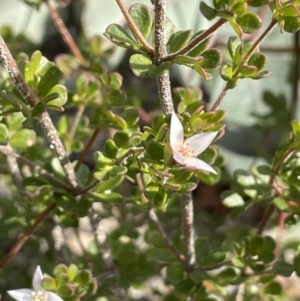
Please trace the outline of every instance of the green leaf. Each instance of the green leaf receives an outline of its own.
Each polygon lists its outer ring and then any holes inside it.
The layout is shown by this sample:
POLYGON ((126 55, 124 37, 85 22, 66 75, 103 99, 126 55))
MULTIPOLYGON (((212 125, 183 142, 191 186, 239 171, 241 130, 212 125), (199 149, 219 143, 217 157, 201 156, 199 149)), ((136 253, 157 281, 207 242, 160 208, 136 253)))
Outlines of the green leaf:
POLYGON ((165 19, 165 33, 164 31, 165 39, 165 43, 168 44, 168 42, 171 36, 176 32, 176 28, 175 26, 172 22, 167 16, 165 19))
POLYGON ((145 5, 136 3, 138 4, 136 4, 132 5, 129 10, 129 13, 137 27, 145 39, 148 37, 151 31, 153 20, 152 22, 152 17, 150 9, 145 5))
POLYGON ((225 64, 222 68, 220 74, 222 78, 226 81, 228 81, 232 79, 233 73, 232 66, 227 64, 225 64))
POLYGON ((297 276, 300 277, 300 246, 298 246, 298 248, 294 256, 294 261, 293 259, 294 267, 295 271, 297 276))
POLYGON ((283 27, 286 32, 293 33, 299 30, 300 26, 300 20, 299 16, 297 17, 292 17, 288 16, 283 18, 284 22, 284 26, 283 27))
POLYGON ((237 193, 233 191, 225 191, 221 194, 222 204, 225 206, 229 208, 232 208, 244 206, 244 201, 242 197, 237 193))
POLYGON ((180 264, 172 264, 167 267, 166 275, 166 279, 172 283, 172 284, 177 285, 185 278, 186 274, 184 269, 182 265, 180 264))
POLYGON ((269 2, 268 0, 251 0, 248 2, 249 6, 255 7, 259 7, 263 6, 269 2))
POLYGON ((38 117, 43 113, 45 109, 45 105, 44 103, 40 101, 40 102, 37 103, 33 108, 31 114, 32 117, 38 117))
POLYGON ((249 77, 256 74, 258 71, 256 67, 254 66, 248 66, 244 65, 246 66, 241 66, 239 69, 239 71, 243 76, 248 77, 249 77))
POLYGON ((121 131, 119 131, 115 133, 113 139, 116 146, 116 147, 120 147, 125 146, 129 139, 129 136, 127 132, 121 131))
POLYGON ((57 290, 57 293, 64 298, 68 298, 72 297, 75 293, 75 289, 74 285, 70 284, 71 283, 66 283, 66 284, 59 286, 57 290))
POLYGON ((36 138, 36 134, 33 130, 27 129, 22 129, 18 131, 10 138, 10 140, 9 141, 12 146, 18 148, 23 149, 32 146, 35 142, 36 138))
POLYGON ((113 140, 109 139, 105 142, 104 148, 104 152, 107 157, 113 159, 115 159, 118 151, 118 148, 113 140))
POLYGON ((135 54, 130 57, 129 62, 130 67, 132 71, 136 76, 143 77, 156 77, 163 73, 164 71, 169 69, 171 67, 172 63, 173 62, 165 62, 161 64, 158 66, 154 66, 153 64, 150 56, 142 54, 135 54))
POLYGON ((198 237, 195 242, 195 246, 196 256, 197 262, 198 262, 206 257, 211 253, 212 249, 211 243, 209 241, 207 237, 198 237))
POLYGON ((281 9, 281 13, 283 16, 294 17, 298 17, 299 15, 299 11, 297 7, 293 5, 289 5, 289 6, 284 7, 281 9))
POLYGON ((256 52, 257 53, 252 54, 247 63, 250 66, 255 66, 258 70, 259 71, 265 67, 266 61, 266 56, 264 54, 256 52))
POLYGON ((259 17, 259 16, 254 13, 250 12, 248 12, 236 18, 236 20, 237 24, 242 28, 243 32, 249 34, 253 33, 258 30, 261 26, 262 23, 260 18, 259 17))
POLYGON ((164 189, 160 189, 155 196, 153 200, 153 205, 156 207, 162 208, 165 207, 167 199, 167 194, 165 190, 164 189))
POLYGON ((205 17, 210 21, 211 20, 215 18, 217 14, 216 10, 213 8, 207 5, 205 2, 201 1, 200 4, 200 10, 204 16, 205 17))
POLYGON ((1 123, 0 124, 0 144, 3 145, 7 144, 9 138, 8 131, 8 130, 5 124, 1 123))
POLYGON ((192 35, 192 30, 188 30, 184 31, 178 31, 173 34, 172 35, 169 40, 168 43, 168 44, 170 48, 170 53, 172 53, 176 52, 180 50, 186 46, 190 40, 192 35))
POLYGON ((44 96, 42 100, 43 101, 48 97, 51 95, 57 94, 59 96, 54 99, 46 103, 46 107, 50 108, 55 106, 57 107, 61 107, 67 102, 68 98, 68 92, 65 86, 61 85, 57 85, 48 90, 48 93, 45 95, 44 96))
POLYGON ((56 282, 54 278, 52 277, 47 276, 43 278, 41 282, 43 288, 48 291, 56 291, 56 282))
POLYGON ((117 24, 110 24, 106 29, 104 35, 105 36, 115 44, 121 47, 128 48, 135 48, 134 46, 138 45, 137 44, 135 40, 129 35, 123 27, 117 24))
POLYGON ((228 267, 222 271, 216 276, 218 281, 219 282, 224 285, 230 284, 234 284, 234 282, 238 275, 235 269, 231 267, 228 267))
POLYGON ((90 271, 88 270, 83 270, 79 272, 74 280, 74 282, 76 282, 81 286, 85 286, 91 282, 92 280, 92 275, 90 271))
POLYGON ((212 75, 204 70, 201 66, 196 65, 192 66, 192 67, 203 79, 207 81, 212 79, 212 75))
POLYGON ((241 44, 241 42, 239 38, 237 37, 230 37, 228 40, 228 45, 227 43, 228 50, 232 59, 235 57, 235 54, 238 48, 241 44))
POLYGON ((280 295, 282 291, 282 287, 281 287, 280 283, 276 282, 277 281, 273 281, 269 283, 265 286, 265 288, 264 292, 267 294, 272 295, 280 295))
POLYGON ((62 73, 57 66, 54 65, 54 63, 52 63, 43 75, 39 82, 37 86, 38 95, 41 96, 45 95, 47 93, 48 95, 47 91, 56 85, 60 81, 62 77, 62 73))
POLYGON ((273 271, 278 275, 280 275, 286 277, 290 277, 291 275, 294 271, 294 266, 291 264, 281 260, 277 261, 273 264, 273 271))
POLYGON ((163 160, 164 156, 164 152, 163 145, 160 143, 154 140, 150 140, 146 147, 146 151, 147 153, 151 159, 159 161, 159 160, 163 160))
POLYGON ((103 192, 105 192, 107 190, 112 190, 114 188, 119 186, 122 182, 124 178, 123 176, 117 175, 119 176, 110 177, 110 178, 106 180, 102 180, 98 186, 97 185, 96 192, 100 193, 103 192))
POLYGON ((203 59, 203 60, 201 63, 201 67, 204 69, 208 69, 208 70, 217 68, 221 63, 222 61, 222 55, 220 50, 216 49, 209 49, 202 53, 203 59))
POLYGON ((227 255, 227 253, 223 251, 214 251, 204 258, 205 259, 199 260, 198 264, 201 266, 209 266, 221 263, 222 262, 226 259, 227 255))
POLYGON ((160 187, 157 183, 153 182, 149 182, 151 183, 148 183, 145 189, 145 196, 149 199, 153 199, 157 193, 159 191, 160 187))

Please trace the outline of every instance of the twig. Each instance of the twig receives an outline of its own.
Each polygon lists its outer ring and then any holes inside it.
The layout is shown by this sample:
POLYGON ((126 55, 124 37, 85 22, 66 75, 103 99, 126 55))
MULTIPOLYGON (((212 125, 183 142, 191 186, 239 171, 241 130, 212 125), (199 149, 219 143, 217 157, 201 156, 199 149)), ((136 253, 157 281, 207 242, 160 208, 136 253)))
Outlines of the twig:
POLYGON ((131 30, 135 36, 140 42, 144 47, 150 55, 153 55, 154 51, 153 47, 151 46, 143 36, 132 19, 125 5, 122 0, 116 0, 117 3, 127 22, 131 30))
POLYGON ((244 56, 239 65, 232 76, 233 78, 237 76, 239 74, 239 70, 248 60, 255 50, 260 44, 267 36, 271 31, 277 23, 277 21, 276 20, 272 20, 269 25, 265 30, 254 43, 245 56, 244 56))
POLYGON ((221 18, 214 24, 209 28, 193 40, 186 46, 180 50, 176 52, 169 55, 164 56, 161 60, 161 62, 170 61, 171 61, 176 58, 176 56, 185 54, 191 50, 201 42, 205 39, 212 35, 215 31, 226 23, 227 23, 227 20, 222 18, 221 18))
MULTIPOLYGON (((165 57, 167 53, 165 43, 164 34, 165 30, 166 6, 166 0, 155 0, 155 9, 154 7, 155 13, 155 29, 154 36, 155 43, 154 64, 159 65, 164 57, 165 57)), ((169 71, 164 71, 162 75, 157 78, 157 82, 158 92, 161 104, 162 110, 165 115, 171 114, 174 109, 173 104, 171 92, 171 88, 169 76, 169 71)))
POLYGON ((20 190, 22 189, 22 178, 16 158, 10 154, 13 152, 13 151, 10 145, 5 145, 7 146, 0 145, 0 150, 5 156, 8 168, 11 176, 16 187, 20 190), (7 150, 4 152, 2 152, 2 148, 3 149, 7 150))
POLYGON ((38 226, 51 211, 55 208, 56 204, 57 203, 53 202, 39 215, 32 226, 30 226, 28 230, 21 236, 17 242, 12 248, 5 256, 0 262, 0 268, 1 268, 5 265, 7 261, 17 253, 27 240, 29 237, 38 226))
POLYGON ((224 98, 227 94, 229 90, 227 87, 225 87, 222 92, 221 94, 214 104, 210 110, 210 112, 214 112, 219 106, 223 100, 224 98))
POLYGON ((48 8, 50 15, 53 20, 55 25, 62 36, 63 39, 69 48, 70 50, 77 59, 79 61, 80 65, 85 66, 87 65, 87 63, 76 44, 73 39, 71 35, 65 25, 63 21, 56 10, 51 4, 49 0, 46 0, 45 2, 48 8))
MULTIPOLYGON (((77 188, 78 184, 76 178, 75 173, 67 154, 63 145, 59 137, 56 129, 53 124, 51 119, 45 110, 39 117, 39 122, 43 130, 47 137, 48 141, 50 145, 49 147, 54 150, 63 168, 67 178, 69 182, 73 188, 77 188)), ((0 60, 1 62, 7 70, 15 85, 18 90, 23 97, 29 104, 32 108, 39 100, 37 96, 32 92, 26 83, 11 54, 1 36, 0 38, 0 60)))
POLYGON ((75 171, 78 171, 80 167, 88 153, 96 139, 98 135, 101 131, 101 130, 102 129, 99 128, 95 129, 87 144, 85 148, 81 154, 79 159, 75 167, 75 171))
POLYGON ((86 106, 80 105, 74 117, 70 130, 69 136, 72 140, 73 139, 78 125, 84 111, 85 107, 86 106))
MULTIPOLYGON (((269 187, 271 187, 273 191, 272 192, 275 198, 277 191, 274 187, 276 184, 276 177, 285 161, 291 156, 294 151, 293 149, 288 149, 281 159, 277 166, 274 166, 273 170, 273 174, 270 179, 269 183, 269 187)), ((276 207, 272 204, 270 204, 264 214, 258 226, 257 235, 263 234, 262 233, 269 219, 272 215, 276 207)))
POLYGON ((185 262, 185 258, 184 255, 179 252, 167 235, 162 227, 154 209, 152 207, 149 212, 149 216, 151 220, 156 226, 160 233, 162 238, 171 251, 173 252, 179 261, 184 263, 185 262))
POLYGON ((294 34, 294 52, 295 60, 294 69, 295 67, 292 88, 292 99, 291 103, 290 112, 291 119, 293 119, 297 110, 298 99, 299 93, 299 82, 300 72, 299 68, 300 64, 300 55, 298 51, 299 46, 300 42, 300 36, 299 31, 294 34))
POLYGON ((238 287, 237 292, 235 297, 235 301, 242 301, 244 300, 244 296, 246 287, 246 284, 245 283, 241 283, 238 287))
MULTIPOLYGON (((101 224, 101 219, 98 213, 91 207, 88 214, 89 219, 92 227, 95 234, 95 240, 98 247, 99 251, 102 256, 103 263, 105 268, 105 271, 110 272, 110 274, 118 278, 119 274, 119 273, 114 264, 113 257, 110 249, 107 242, 107 237, 105 232, 101 224)), ((120 288, 121 289, 114 290, 114 292, 117 296, 119 301, 120 300, 125 300, 125 295, 126 295, 124 290, 120 288)))
POLYGON ((193 219, 193 204, 192 195, 190 192, 183 194, 181 202, 182 206, 182 220, 183 226, 184 242, 185 250, 186 266, 189 270, 193 268, 195 264, 196 260, 195 253, 194 232, 193 219))
POLYGON ((0 152, 11 158, 14 158, 28 166, 39 173, 39 174, 44 176, 55 183, 62 187, 68 191, 72 191, 72 187, 68 184, 62 181, 51 174, 49 172, 33 162, 22 156, 14 152, 12 149, 5 146, 0 145, 0 152))
MULTIPOLYGON (((232 76, 232 78, 234 78, 238 76, 240 68, 246 63, 255 50, 259 45, 266 37, 277 23, 277 21, 276 20, 272 20, 268 27, 265 30, 260 36, 253 44, 252 46, 247 53, 243 58, 237 67, 235 71, 232 76)), ((216 110, 221 103, 224 98, 229 90, 228 86, 227 84, 221 94, 212 107, 210 111, 212 112, 216 110)))

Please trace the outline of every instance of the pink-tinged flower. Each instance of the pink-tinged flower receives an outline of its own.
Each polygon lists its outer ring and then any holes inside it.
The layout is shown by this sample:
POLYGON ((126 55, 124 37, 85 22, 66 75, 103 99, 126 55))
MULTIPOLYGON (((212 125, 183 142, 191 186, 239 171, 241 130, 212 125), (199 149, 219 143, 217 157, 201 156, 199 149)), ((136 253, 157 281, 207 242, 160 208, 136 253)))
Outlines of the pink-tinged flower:
POLYGON ((182 125, 180 121, 175 112, 172 112, 170 131, 170 144, 173 154, 174 160, 180 164, 185 166, 190 169, 197 169, 205 171, 216 174, 216 171, 209 165, 203 161, 196 157, 203 152, 211 143, 219 132, 208 132, 197 134, 191 137, 184 140, 184 130, 182 125))
POLYGON ((34 273, 32 282, 33 290, 29 289, 22 289, 12 290, 8 291, 8 294, 13 298, 18 301, 63 301, 58 295, 52 292, 48 291, 47 291, 41 286, 41 282, 43 278, 43 275, 41 270, 39 266, 37 266, 34 273))

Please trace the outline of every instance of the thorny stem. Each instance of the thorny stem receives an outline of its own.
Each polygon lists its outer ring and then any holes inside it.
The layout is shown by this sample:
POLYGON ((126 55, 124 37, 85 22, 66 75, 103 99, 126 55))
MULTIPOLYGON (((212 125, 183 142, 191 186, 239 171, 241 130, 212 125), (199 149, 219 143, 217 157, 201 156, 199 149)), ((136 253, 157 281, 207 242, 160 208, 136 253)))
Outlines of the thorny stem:
POLYGON ((85 148, 81 154, 79 159, 75 167, 75 171, 78 171, 80 167, 88 153, 96 139, 98 135, 101 131, 101 130, 102 129, 98 128, 96 129, 95 129, 85 148))
MULTIPOLYGON (((77 188, 78 186, 74 170, 69 159, 65 149, 59 137, 56 129, 53 124, 51 119, 45 110, 39 117, 39 123, 47 137, 48 141, 50 145, 50 148, 54 150, 63 168, 67 178, 69 182, 73 188, 77 188)), ((28 103, 32 107, 39 102, 38 98, 30 89, 26 83, 11 54, 1 36, 0 38, 0 60, 1 62, 7 70, 15 85, 19 92, 28 103)))
POLYGON ((298 51, 300 42, 300 35, 299 31, 294 34, 294 55, 295 59, 294 68, 295 68, 294 73, 292 88, 292 99, 291 103, 290 112, 291 120, 294 117, 297 109, 298 98, 299 92, 299 82, 300 72, 299 68, 300 64, 300 55, 298 51))
POLYGON ((87 63, 76 44, 73 39, 70 33, 66 27, 63 21, 56 10, 52 5, 49 0, 46 0, 45 2, 47 6, 52 19, 53 19, 55 25, 62 36, 63 39, 69 48, 70 50, 77 59, 79 61, 80 65, 85 66, 87 65, 87 63))
POLYGON ((188 193, 183 194, 181 202, 182 206, 182 219, 183 227, 184 241, 185 251, 186 265, 187 269, 191 270, 194 266, 196 261, 195 254, 195 245, 194 236, 193 217, 194 219, 193 210, 193 201, 191 192, 186 192, 188 193))
POLYGON ((201 42, 205 39, 212 35, 215 31, 226 23, 227 23, 227 20, 222 18, 221 18, 214 24, 209 28, 193 40, 186 46, 180 50, 174 53, 164 56, 161 60, 161 62, 171 61, 176 58, 176 56, 185 54, 191 50, 201 42))
MULTIPOLYGON (((154 64, 159 65, 164 57, 165 57, 167 53, 166 49, 164 36, 165 30, 166 6, 166 0, 155 0, 154 4, 155 6, 154 10, 155 12, 155 29, 154 36, 155 43, 154 64)), ((162 110, 165 115, 171 114, 174 109, 173 104, 171 92, 171 86, 169 76, 169 71, 164 71, 162 75, 157 78, 157 82, 158 92, 161 104, 162 110)))
POLYGON ((53 202, 39 215, 35 221, 32 226, 31 225, 27 231, 26 231, 12 248, 5 256, 0 262, 0 268, 2 268, 10 258, 14 256, 24 244, 32 233, 50 212, 55 208, 56 204, 57 203, 53 202))
POLYGON ((143 36, 132 19, 125 5, 122 0, 116 0, 117 3, 127 22, 131 30, 135 36, 141 43, 145 48, 150 55, 153 55, 154 51, 153 47, 151 46, 143 36))
POLYGON ((46 177, 50 180, 62 187, 68 191, 72 191, 72 187, 68 184, 60 180, 48 172, 48 171, 37 165, 33 162, 22 156, 14 152, 12 149, 5 146, 0 145, 0 152, 7 156, 8 157, 13 158, 25 164, 30 167, 41 175, 45 176, 46 177))
POLYGON ((162 238, 171 251, 172 251, 180 262, 185 262, 185 258, 184 255, 181 254, 173 244, 171 240, 170 240, 168 236, 165 232, 161 225, 154 209, 152 208, 149 212, 149 216, 151 220, 156 226, 159 231, 162 238))
MULTIPOLYGON (((288 149, 284 155, 282 157, 280 161, 277 165, 278 166, 274 166, 273 173, 273 174, 270 179, 269 183, 269 187, 271 187, 273 191, 272 190, 272 194, 277 194, 276 190, 274 187, 274 186, 276 183, 276 177, 285 161, 287 160, 294 151, 293 149, 288 149)), ((272 215, 275 209, 275 206, 272 204, 270 204, 264 214, 258 226, 257 235, 263 234, 262 233, 269 219, 272 215)))
MULTIPOLYGON (((272 20, 268 27, 265 30, 260 36, 253 44, 252 46, 247 53, 243 58, 236 69, 232 76, 232 78, 234 78, 238 76, 240 68, 246 63, 255 50, 259 45, 266 37, 277 23, 277 21, 276 20, 272 20)), ((226 85, 221 94, 212 107, 210 111, 212 112, 216 110, 219 106, 223 100, 229 90, 228 86, 226 85)))

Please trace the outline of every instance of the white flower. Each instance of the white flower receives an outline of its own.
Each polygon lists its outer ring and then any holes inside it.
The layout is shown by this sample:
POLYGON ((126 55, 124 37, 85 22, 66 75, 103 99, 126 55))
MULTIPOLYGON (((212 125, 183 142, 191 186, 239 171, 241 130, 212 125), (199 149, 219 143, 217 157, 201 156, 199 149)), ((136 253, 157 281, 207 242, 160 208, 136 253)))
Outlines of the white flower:
POLYGON ((180 164, 185 166, 190 169, 197 169, 209 172, 216 174, 216 171, 209 165, 203 161, 196 157, 203 152, 211 143, 219 132, 208 132, 197 134, 191 137, 184 140, 184 132, 183 127, 180 121, 175 112, 172 112, 170 131, 170 144, 173 154, 173 158, 180 164))
POLYGON ((43 276, 42 272, 39 266, 37 266, 34 273, 32 282, 33 290, 29 289, 24 289, 12 290, 8 291, 8 294, 13 298, 18 301, 63 301, 58 295, 52 292, 46 290, 42 288, 41 283, 43 276))

